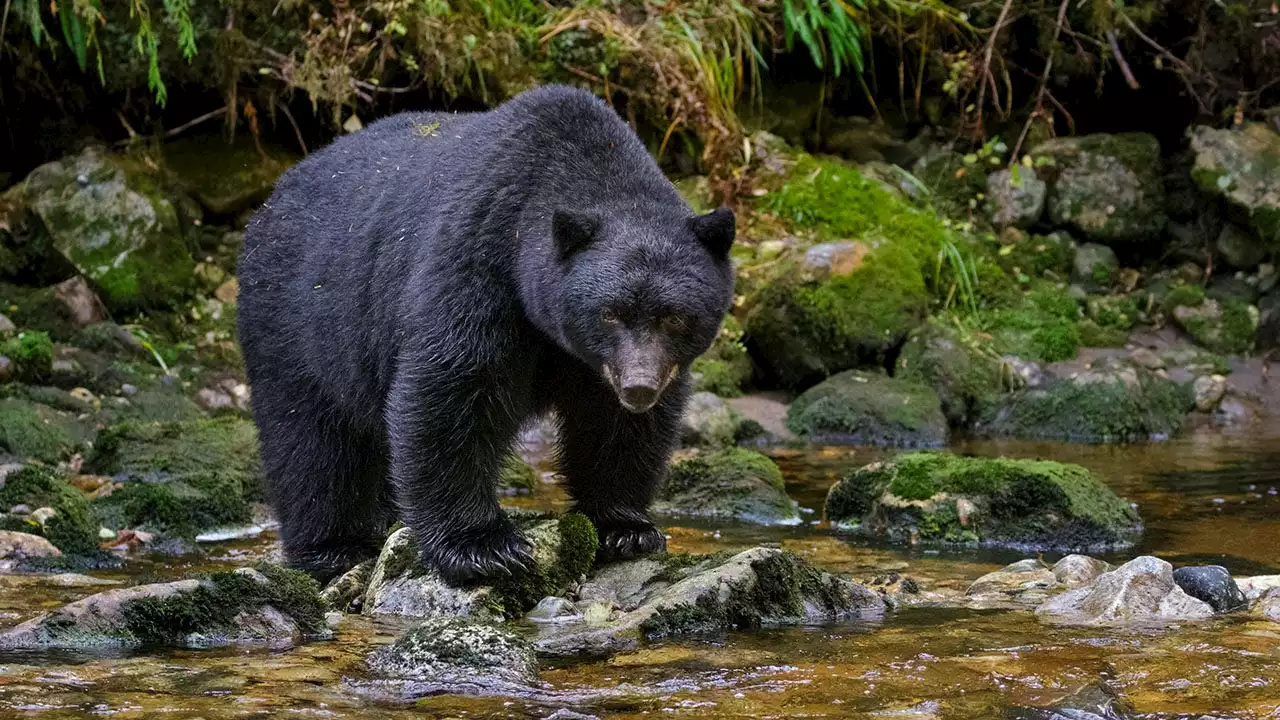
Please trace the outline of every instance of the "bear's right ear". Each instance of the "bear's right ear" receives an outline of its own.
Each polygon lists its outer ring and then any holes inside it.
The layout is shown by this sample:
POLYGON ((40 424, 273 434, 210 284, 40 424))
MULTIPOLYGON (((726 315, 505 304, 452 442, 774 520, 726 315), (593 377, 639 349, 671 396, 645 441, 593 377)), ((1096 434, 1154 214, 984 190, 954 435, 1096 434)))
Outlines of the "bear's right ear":
POLYGON ((552 235, 561 261, 567 260, 588 247, 597 239, 602 224, 598 215, 557 209, 552 214, 552 235))

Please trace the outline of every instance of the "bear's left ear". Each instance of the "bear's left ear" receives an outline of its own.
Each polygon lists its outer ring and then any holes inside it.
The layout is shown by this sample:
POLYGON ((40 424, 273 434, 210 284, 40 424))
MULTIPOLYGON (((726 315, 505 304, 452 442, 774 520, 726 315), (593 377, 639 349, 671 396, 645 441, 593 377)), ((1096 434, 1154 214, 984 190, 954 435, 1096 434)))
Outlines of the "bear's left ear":
POLYGON ((718 258, 726 258, 736 237, 736 223, 735 216, 732 210, 723 207, 706 214, 689 218, 688 224, 689 228, 705 248, 714 256, 718 258))
POLYGON ((557 249, 560 261, 565 261, 594 243, 602 225, 600 217, 595 214, 556 209, 552 216, 552 237, 557 249))

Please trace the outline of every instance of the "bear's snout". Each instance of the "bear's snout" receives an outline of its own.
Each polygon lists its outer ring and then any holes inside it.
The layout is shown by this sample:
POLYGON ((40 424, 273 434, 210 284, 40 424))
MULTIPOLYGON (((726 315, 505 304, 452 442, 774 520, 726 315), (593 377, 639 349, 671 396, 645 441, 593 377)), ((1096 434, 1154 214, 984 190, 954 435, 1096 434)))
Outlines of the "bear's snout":
POLYGON ((678 366, 671 361, 664 345, 655 338, 639 338, 627 337, 621 345, 613 363, 604 364, 604 376, 615 392, 622 406, 629 411, 636 413, 646 412, 658 402, 662 393, 677 374, 678 366))

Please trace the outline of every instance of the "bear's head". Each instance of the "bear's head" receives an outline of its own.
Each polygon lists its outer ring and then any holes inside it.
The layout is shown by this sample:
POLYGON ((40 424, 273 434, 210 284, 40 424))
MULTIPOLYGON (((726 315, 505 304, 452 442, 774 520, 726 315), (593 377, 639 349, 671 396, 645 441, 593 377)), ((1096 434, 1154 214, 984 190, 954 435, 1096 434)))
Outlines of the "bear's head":
POLYGON ((724 208, 700 216, 661 214, 615 218, 603 213, 557 210, 552 217, 552 235, 565 275, 560 318, 562 336, 569 350, 598 371, 613 389, 623 407, 637 414, 652 409, 671 382, 710 346, 732 301, 734 278, 729 252, 735 238, 735 219, 732 211, 724 208))

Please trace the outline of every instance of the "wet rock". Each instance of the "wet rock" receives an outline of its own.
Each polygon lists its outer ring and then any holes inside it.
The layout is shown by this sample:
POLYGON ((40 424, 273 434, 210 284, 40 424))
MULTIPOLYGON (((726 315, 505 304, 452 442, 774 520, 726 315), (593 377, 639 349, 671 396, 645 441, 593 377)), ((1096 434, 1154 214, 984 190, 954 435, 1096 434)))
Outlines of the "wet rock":
POLYGON ((1218 129, 1206 126, 1196 127, 1189 132, 1192 150, 1196 153, 1192 176, 1202 191, 1211 195, 1225 197, 1228 202, 1248 216, 1253 229, 1275 249, 1276 240, 1280 237, 1280 182, 1274 169, 1280 158, 1280 135, 1263 123, 1249 123, 1240 129, 1218 129))
POLYGON ((687 446, 721 447, 733 444, 734 434, 737 423, 732 410, 723 399, 709 392, 696 392, 690 398, 687 404, 681 426, 682 442, 687 446))
POLYGON ((704 557, 670 556, 664 563, 646 560, 624 563, 622 569, 606 568, 582 587, 581 596, 597 598, 594 603, 610 602, 618 611, 613 617, 590 622, 589 612, 583 622, 546 626, 534 643, 540 655, 564 656, 621 651, 635 646, 639 638, 681 637, 754 627, 821 623, 856 618, 878 617, 885 609, 884 600, 868 588, 819 571, 790 553, 771 548, 752 548, 727 557, 722 554, 704 557))
POLYGON ((1255 406, 1241 398, 1229 393, 1212 412, 1212 421, 1215 426, 1222 427, 1229 427, 1250 424, 1258 419, 1259 411, 1255 406))
POLYGON ((1252 614, 1258 617, 1266 619, 1276 623, 1280 623, 1280 589, 1272 588, 1260 597, 1253 608, 1252 614))
POLYGON ((1009 565, 1002 569, 983 576, 970 585, 965 594, 970 600, 979 600, 987 598, 1016 600, 1021 603, 1037 604, 1049 596, 1055 589, 1059 588, 1059 582, 1054 572, 1038 560, 1028 559, 1009 565))
POLYGON ((1230 267, 1247 270, 1257 267, 1267 257, 1267 249, 1260 239, 1256 235, 1233 224, 1227 224, 1223 228, 1216 240, 1215 246, 1218 252, 1230 267))
POLYGON ((992 224, 999 228, 1010 226, 1028 228, 1038 222, 1044 211, 1047 192, 1047 184, 1038 177, 1034 169, 1019 166, 1016 171, 1005 169, 991 174, 987 181, 987 199, 989 216, 992 224))
POLYGON ((0 634, 0 648, 45 648, 128 647, 146 644, 158 644, 199 647, 239 644, 262 644, 274 647, 291 646, 309 637, 326 637, 329 633, 324 621, 324 607, 315 582, 304 574, 264 563, 232 572, 217 572, 205 577, 112 590, 93 595, 33 619, 0 634))
POLYGON ((1101 683, 1093 683, 1058 701, 1048 708, 1017 708, 1005 714, 1008 720, 1130 720, 1138 717, 1131 706, 1112 689, 1101 683))
POLYGON ((377 615, 400 615, 414 617, 489 617, 489 598, 492 588, 459 589, 449 585, 434 571, 420 563, 419 547, 411 529, 406 527, 393 532, 385 543, 368 579, 362 602, 362 613, 377 615))
POLYGON ((1119 271, 1119 259, 1110 247, 1095 243, 1085 243, 1078 246, 1072 269, 1072 280, 1081 285, 1089 292, 1105 292, 1115 284, 1119 271))
POLYGON ((899 541, 993 545, 1042 550, 1079 550, 1130 546, 1143 529, 1135 510, 1085 468, 1048 461, 970 458, 942 453, 910 453, 890 461, 874 463, 853 472, 829 489, 825 507, 827 520, 845 530, 899 541))
POLYGON ((1090 584, 1099 576, 1114 569, 1109 563, 1084 555, 1072 554, 1061 559, 1053 566, 1052 571, 1058 582, 1067 587, 1072 589, 1086 586, 1090 584))
POLYGON ((793 402, 788 412, 788 428, 810 442, 899 447, 939 447, 946 441, 948 428, 937 392, 918 381, 891 377, 880 373, 851 370, 833 376, 805 392, 793 402))
MULTIPOLYGON (((372 673, 383 678, 424 683, 440 692, 463 694, 487 693, 501 687, 528 686, 538 681, 538 663, 532 647, 512 631, 486 622, 465 618, 430 618, 389 645, 368 655, 365 662, 372 673)), ((435 693, 420 685, 416 685, 408 694, 423 695, 435 693)))
POLYGON ((336 578, 330 581, 321 592, 320 596, 329 607, 344 611, 353 610, 352 605, 358 598, 362 601, 367 589, 377 560, 367 560, 358 564, 336 578))
POLYGON ((1167 438, 1180 429, 1195 402, 1190 389, 1155 373, 1137 368, 1087 371, 1071 377, 1054 380, 1043 388, 1027 389, 1006 396, 984 416, 974 429, 980 434, 991 436, 1057 440, 1087 443, 1118 443, 1167 438))
POLYGON ((1149 134, 1132 133, 1113 135, 1100 134, 1051 140, 1029 149, 1030 155, 1054 157, 1056 166, 1048 179, 1049 187, 1048 208, 1050 220, 1056 225, 1069 225, 1095 241, 1111 244, 1139 240, 1157 236, 1168 221, 1164 211, 1165 195, 1159 142, 1149 134))
POLYGON ((1187 595, 1174 581, 1172 566, 1168 562, 1144 555, 1100 576, 1089 586, 1068 591, 1044 603, 1035 611, 1038 617, 1053 623, 1071 625, 1108 625, 1147 624, 1162 625, 1211 617, 1214 611, 1207 603, 1187 595))
POLYGON ((1259 576, 1236 578, 1237 585, 1248 600, 1252 602, 1257 600, 1271 590, 1280 587, 1280 575, 1269 575, 1265 576, 1259 576))
POLYGON ((770 459, 756 452, 735 447, 704 454, 675 463, 670 469, 652 511, 661 515, 703 517, 738 520, 762 524, 796 525, 801 522, 796 502, 787 496, 781 472, 770 459))
POLYGON ((40 536, 27 533, 5 530, 0 530, 0 569, 10 568, 20 564, 25 560, 32 558, 57 557, 62 555, 61 551, 45 538, 40 536))
POLYGON ((583 617, 571 601, 560 597, 549 596, 544 598, 526 615, 526 619, 532 622, 539 623, 566 622, 583 617))
POLYGON ((1195 399, 1195 408, 1202 412, 1209 412, 1217 408, 1227 391, 1227 379, 1220 375, 1203 375, 1195 379, 1192 386, 1195 399))
POLYGON ((65 479, 46 467, 30 466, 9 474, 0 487, 0 508, 11 508, 20 504, 33 508, 31 519, 39 524, 44 538, 64 553, 75 555, 91 554, 97 550, 99 526, 84 495, 69 484, 65 479), (45 513, 38 513, 43 508, 49 508, 45 513))
POLYGON ((112 310, 123 312, 150 307, 163 307, 186 294, 192 288, 194 263, 187 250, 173 203, 157 190, 158 185, 144 168, 123 157, 111 155, 98 148, 89 148, 80 154, 38 167, 18 186, 48 232, 56 249, 104 293, 103 299, 112 310))
POLYGON ((1247 599, 1227 570, 1220 566, 1180 567, 1173 572, 1174 582, 1187 594, 1208 604, 1215 612, 1225 613, 1240 609, 1247 605, 1247 599))

